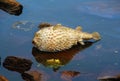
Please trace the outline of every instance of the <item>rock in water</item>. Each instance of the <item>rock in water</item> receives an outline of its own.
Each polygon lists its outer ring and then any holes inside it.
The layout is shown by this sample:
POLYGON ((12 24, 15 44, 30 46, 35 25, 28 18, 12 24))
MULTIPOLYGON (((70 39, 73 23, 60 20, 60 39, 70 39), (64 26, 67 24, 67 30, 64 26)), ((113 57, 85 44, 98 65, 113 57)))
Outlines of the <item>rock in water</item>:
POLYGON ((38 72, 40 71, 34 70, 32 71, 28 71, 24 73, 21 74, 22 78, 26 81, 44 81, 42 80, 43 76, 42 73, 38 72))
POLYGON ((3 66, 7 69, 12 71, 16 71, 17 72, 22 73, 29 70, 31 68, 32 62, 31 60, 18 57, 13 56, 10 56, 6 57, 6 58, 3 63, 3 66))
POLYGON ((9 80, 5 77, 1 75, 0 76, 0 81, 7 81, 9 80))
POLYGON ((84 45, 84 40, 91 40, 89 39, 99 40, 101 39, 100 34, 98 32, 94 32, 90 34, 86 32, 82 32, 82 28, 79 26, 75 29, 74 29, 67 27, 60 25, 62 24, 59 24, 55 25, 48 25, 48 27, 44 27, 40 29, 40 30, 36 32, 32 42, 35 46, 37 48, 41 51, 45 51, 52 52, 60 51, 71 48, 72 46, 77 44, 78 42, 83 45, 84 45))
POLYGON ((23 6, 18 2, 15 0, 0 0, 0 9, 1 9, 9 13, 9 14, 18 16, 19 15, 22 13, 23 6))

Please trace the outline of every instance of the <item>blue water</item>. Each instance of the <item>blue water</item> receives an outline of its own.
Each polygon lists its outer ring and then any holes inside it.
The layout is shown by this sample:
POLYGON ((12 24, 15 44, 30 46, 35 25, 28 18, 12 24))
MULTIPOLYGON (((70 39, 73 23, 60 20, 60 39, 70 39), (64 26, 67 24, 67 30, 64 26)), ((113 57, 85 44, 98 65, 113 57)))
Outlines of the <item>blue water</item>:
POLYGON ((31 0, 18 0, 23 6, 23 13, 19 16, 17 16, 11 15, 1 10, 0 11, 0 54, 1 60, 0 71, 0 75, 3 75, 9 79, 9 81, 24 81, 19 73, 5 69, 2 65, 2 63, 7 56, 15 56, 29 59, 34 62, 33 63, 31 70, 37 70, 43 73, 44 79, 41 81, 98 81, 97 78, 103 76, 112 75, 116 75, 120 74, 120 59, 119 61, 120 53, 120 21, 120 7, 119 0, 100 0, 102 1, 94 0, 90 0, 92 1, 86 0, 38 0, 35 1, 31 0), (93 32, 96 31, 100 33, 102 37, 103 38, 99 41, 93 44, 85 49, 79 50, 74 49, 74 48, 60 55, 59 54, 55 55, 49 54, 40 55, 38 54, 39 59, 36 59, 33 53, 32 54, 33 48, 32 41, 34 34, 38 29, 38 27, 37 26, 42 22, 46 22, 54 24, 60 23, 66 26, 68 26, 74 28, 79 25, 83 26, 83 31, 89 32, 93 32), (56 72, 52 69, 54 68, 49 67, 45 64, 45 60, 52 58, 60 59, 63 64, 56 72), (61 72, 63 72, 64 71, 75 71, 80 72, 79 76, 72 77, 67 79, 63 78, 61 72), (13 27, 15 23, 20 22, 26 22, 27 20, 27 23, 18 25, 20 28, 15 28, 13 27), (30 29, 28 28, 32 27, 30 30, 26 31, 21 28, 30 29))

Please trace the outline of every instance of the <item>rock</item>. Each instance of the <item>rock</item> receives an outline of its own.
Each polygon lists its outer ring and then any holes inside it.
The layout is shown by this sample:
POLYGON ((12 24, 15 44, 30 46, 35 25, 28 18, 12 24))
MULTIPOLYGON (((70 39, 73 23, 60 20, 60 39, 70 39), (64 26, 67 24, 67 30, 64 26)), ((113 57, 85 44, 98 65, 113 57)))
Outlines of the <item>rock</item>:
POLYGON ((21 75, 24 80, 27 81, 35 81, 33 76, 27 73, 22 73, 21 75))
POLYGON ((22 78, 26 81, 42 81, 42 75, 39 71, 33 70, 35 71, 28 71, 24 73, 21 74, 22 78))
POLYGON ((9 80, 5 77, 1 75, 0 76, 0 81, 7 81, 9 80))
POLYGON ((9 70, 18 72, 22 73, 29 70, 31 68, 32 62, 31 60, 26 59, 18 57, 13 56, 10 56, 6 57, 6 58, 3 63, 3 65, 5 68, 9 70))
POLYGON ((73 78, 80 75, 80 72, 76 71, 62 71, 61 74, 61 78, 66 81, 72 81, 72 77, 73 78))
POLYGON ((120 77, 118 76, 102 76, 104 77, 99 77, 98 80, 101 81, 120 81, 120 77))
POLYGON ((20 15, 22 12, 23 6, 15 0, 0 0, 0 9, 1 9, 7 12, 12 15, 20 15))

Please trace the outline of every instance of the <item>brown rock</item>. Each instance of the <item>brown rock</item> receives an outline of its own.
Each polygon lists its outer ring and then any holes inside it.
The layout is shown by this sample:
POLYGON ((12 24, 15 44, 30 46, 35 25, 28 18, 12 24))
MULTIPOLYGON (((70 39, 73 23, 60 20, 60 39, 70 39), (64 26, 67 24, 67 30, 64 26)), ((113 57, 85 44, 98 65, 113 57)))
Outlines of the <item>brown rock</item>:
POLYGON ((62 71, 61 74, 61 78, 64 80, 68 81, 72 81, 72 77, 73 78, 80 75, 80 72, 76 71, 62 71))
POLYGON ((35 71, 30 71, 26 72, 21 75, 24 80, 27 81, 42 81, 42 75, 39 71, 33 70, 35 71))
POLYGON ((32 62, 31 60, 26 59, 18 57, 13 56, 10 56, 6 57, 6 58, 3 63, 3 66, 7 69, 12 71, 16 71, 22 73, 29 70, 31 68, 32 62))
POLYGON ((0 76, 0 81, 7 81, 9 80, 5 77, 1 75, 0 76))
POLYGON ((68 76, 73 77, 80 75, 80 72, 76 71, 62 71, 61 74, 64 75, 68 76))
POLYGON ((9 14, 16 15, 20 15, 22 12, 23 6, 15 0, 0 0, 0 9, 1 9, 9 13, 9 14))

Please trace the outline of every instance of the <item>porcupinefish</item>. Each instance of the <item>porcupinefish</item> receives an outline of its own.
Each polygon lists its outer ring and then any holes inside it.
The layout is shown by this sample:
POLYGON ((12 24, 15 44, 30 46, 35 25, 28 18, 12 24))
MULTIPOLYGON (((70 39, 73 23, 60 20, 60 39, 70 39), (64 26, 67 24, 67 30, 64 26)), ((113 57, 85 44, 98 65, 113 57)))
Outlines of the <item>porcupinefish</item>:
POLYGON ((41 51, 53 52, 60 51, 71 48, 73 45, 77 45, 77 43, 79 43, 82 45, 86 44, 83 42, 86 40, 94 39, 96 41, 100 40, 101 38, 99 33, 98 32, 94 32, 90 34, 91 33, 83 32, 82 33, 82 28, 79 26, 75 28, 77 29, 74 29, 64 26, 60 24, 52 25, 46 24, 42 24, 40 25, 44 27, 42 28, 35 33, 34 37, 32 42, 36 48, 37 48, 41 51))

